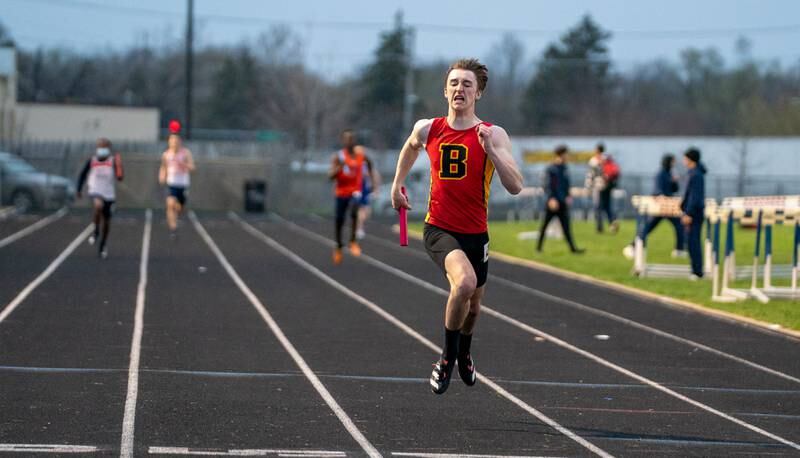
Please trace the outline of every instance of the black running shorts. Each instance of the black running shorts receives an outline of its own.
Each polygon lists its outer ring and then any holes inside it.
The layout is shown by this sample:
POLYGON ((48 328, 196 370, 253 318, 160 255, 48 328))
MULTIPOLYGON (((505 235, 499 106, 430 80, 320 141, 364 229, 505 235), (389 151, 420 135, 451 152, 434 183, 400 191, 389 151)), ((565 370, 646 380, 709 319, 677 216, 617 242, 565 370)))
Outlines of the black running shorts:
POLYGON ((475 272, 477 280, 477 287, 484 286, 488 275, 488 260, 489 238, 488 233, 470 234, 465 234, 448 231, 433 225, 426 223, 424 227, 424 242, 427 253, 446 275, 445 259, 449 253, 455 250, 462 250, 468 258, 475 272))

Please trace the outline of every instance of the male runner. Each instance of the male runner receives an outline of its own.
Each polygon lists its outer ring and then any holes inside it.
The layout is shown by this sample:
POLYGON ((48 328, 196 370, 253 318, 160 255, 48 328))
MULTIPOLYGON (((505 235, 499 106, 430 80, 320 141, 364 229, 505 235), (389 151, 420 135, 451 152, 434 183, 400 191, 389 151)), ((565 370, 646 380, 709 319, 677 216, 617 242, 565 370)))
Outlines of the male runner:
POLYGON ((329 177, 335 183, 335 236, 337 245, 333 253, 333 261, 335 265, 341 264, 343 258, 342 251, 343 246, 342 237, 342 231, 346 215, 348 211, 352 222, 351 236, 349 246, 350 251, 353 256, 360 256, 361 250, 356 238, 357 232, 359 205, 362 191, 363 171, 366 160, 366 155, 362 146, 356 144, 355 132, 347 128, 341 135, 342 149, 332 155, 329 177))
POLYGON ((94 231, 88 240, 90 245, 94 245, 100 236, 98 248, 98 255, 104 259, 109 255, 106 246, 115 198, 115 181, 123 179, 123 171, 122 164, 119 154, 111 154, 111 142, 106 138, 97 139, 95 154, 88 160, 79 177, 77 184, 77 197, 81 199, 81 193, 84 183, 87 183, 88 196, 92 199, 94 231), (100 228, 102 222, 102 237, 100 234, 100 228))
POLYGON ((523 186, 522 176, 512 156, 510 139, 504 130, 481 120, 475 115, 475 103, 480 99, 488 81, 488 69, 476 59, 463 59, 452 63, 446 74, 444 95, 448 103, 448 117, 418 120, 401 151, 392 188, 392 204, 395 209, 410 208, 409 201, 401 192, 401 188, 420 150, 425 147, 431 162, 431 185, 424 237, 426 251, 444 272, 450 284, 450 293, 446 304, 444 349, 440 359, 436 362, 430 380, 432 391, 440 395, 447 390, 456 361, 462 379, 469 387, 476 382, 475 367, 471 355, 471 341, 487 279, 489 242, 487 222, 488 203, 491 179, 496 170, 504 187, 512 194, 518 194, 523 186))
POLYGON ((175 239, 178 218, 186 203, 186 195, 190 182, 190 173, 195 170, 195 164, 190 150, 182 146, 181 137, 176 133, 172 133, 168 138, 168 148, 162 155, 161 165, 159 171, 159 183, 168 187, 168 195, 166 199, 166 216, 171 238, 175 239))

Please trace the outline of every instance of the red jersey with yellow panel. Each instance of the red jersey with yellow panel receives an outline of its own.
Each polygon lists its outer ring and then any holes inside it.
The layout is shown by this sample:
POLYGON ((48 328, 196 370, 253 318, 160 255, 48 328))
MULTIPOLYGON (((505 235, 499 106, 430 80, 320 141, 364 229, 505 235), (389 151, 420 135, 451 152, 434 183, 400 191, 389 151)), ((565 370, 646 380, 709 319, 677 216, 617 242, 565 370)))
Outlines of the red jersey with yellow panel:
MULTIPOLYGON (((476 126, 465 130, 457 130, 450 127, 445 118, 435 118, 432 123, 426 144, 426 148, 431 164, 431 181, 428 211, 425 221, 442 229, 465 234, 474 234, 487 232, 488 203, 491 183, 495 167, 480 143, 476 126)), ((482 123, 488 127, 492 124, 482 123)))

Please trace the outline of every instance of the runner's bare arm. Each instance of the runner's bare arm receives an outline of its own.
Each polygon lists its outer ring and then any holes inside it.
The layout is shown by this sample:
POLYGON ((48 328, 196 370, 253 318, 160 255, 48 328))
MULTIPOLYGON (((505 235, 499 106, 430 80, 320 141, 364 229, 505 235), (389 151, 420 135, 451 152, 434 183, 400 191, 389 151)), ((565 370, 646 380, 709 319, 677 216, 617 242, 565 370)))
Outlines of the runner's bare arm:
POLYGON ((189 172, 191 172, 195 171, 195 164, 192 153, 187 148, 187 161, 186 165, 189 172))
POLYGON ((166 159, 164 155, 162 155, 162 157, 161 164, 159 169, 158 178, 159 184, 164 185, 166 182, 166 168, 167 170, 166 163, 166 159))
POLYGON ((499 126, 494 126, 488 127, 482 124, 478 126, 478 133, 481 144, 494 165, 501 182, 508 192, 514 195, 518 194, 522 190, 523 184, 523 177, 517 165, 512 156, 510 139, 504 129, 499 126))
POLYGON ((417 121, 410 135, 403 146, 399 155, 396 172, 392 186, 391 194, 392 204, 393 208, 398 209, 402 207, 411 209, 407 198, 402 194, 401 189, 404 184, 406 178, 425 143, 432 123, 432 119, 422 119, 417 121))
POLYGON ((329 170, 328 176, 330 180, 335 180, 337 176, 342 170, 342 165, 339 159, 337 154, 333 154, 331 157, 331 166, 329 170))

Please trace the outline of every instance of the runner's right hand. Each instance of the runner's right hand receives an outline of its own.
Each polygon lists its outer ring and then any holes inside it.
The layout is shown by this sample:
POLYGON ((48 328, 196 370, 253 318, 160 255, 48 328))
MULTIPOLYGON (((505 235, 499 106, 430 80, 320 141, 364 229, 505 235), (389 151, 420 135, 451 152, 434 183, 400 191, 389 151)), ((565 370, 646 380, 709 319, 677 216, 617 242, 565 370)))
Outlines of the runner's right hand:
POLYGON ((391 193, 392 206, 395 210, 399 210, 401 208, 411 209, 409 202, 407 197, 402 194, 401 190, 402 186, 393 185, 391 193))

